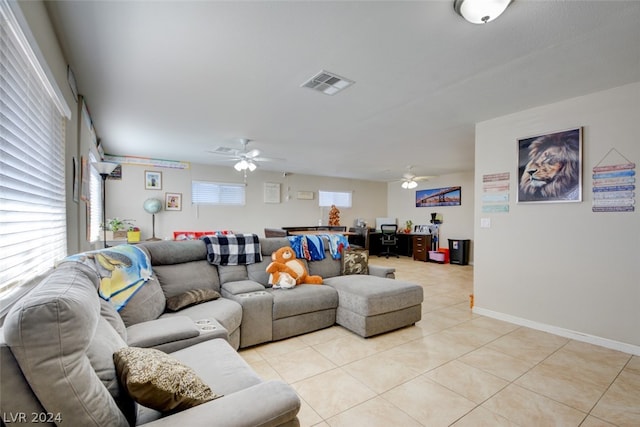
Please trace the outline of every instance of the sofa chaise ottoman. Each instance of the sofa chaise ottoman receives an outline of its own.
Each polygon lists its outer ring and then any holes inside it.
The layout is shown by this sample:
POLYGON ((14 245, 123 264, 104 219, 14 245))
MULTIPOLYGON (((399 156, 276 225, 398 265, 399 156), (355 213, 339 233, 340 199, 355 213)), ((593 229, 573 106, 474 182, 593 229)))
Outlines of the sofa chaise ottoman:
POLYGON ((421 304, 423 297, 423 288, 415 284, 399 280, 390 280, 378 277, 368 277, 361 275, 354 275, 350 276, 338 276, 326 279, 325 284, 337 290, 340 303, 337 309, 336 318, 336 323, 363 337, 368 337, 413 324, 421 319, 421 304))
MULTIPOLYGON (((325 244, 325 258, 321 260, 306 261, 309 274, 323 276, 325 286, 337 291, 337 305, 335 313, 335 323, 363 337, 369 337, 414 324, 421 319, 421 307, 423 300, 423 288, 417 284, 395 279, 393 268, 369 265, 358 274, 347 274, 343 260, 333 258, 330 252, 329 245, 325 244)), ((288 244, 288 238, 267 238, 261 240, 263 253, 269 254, 278 248, 288 244)), ((272 291, 275 295, 277 291, 272 291)))

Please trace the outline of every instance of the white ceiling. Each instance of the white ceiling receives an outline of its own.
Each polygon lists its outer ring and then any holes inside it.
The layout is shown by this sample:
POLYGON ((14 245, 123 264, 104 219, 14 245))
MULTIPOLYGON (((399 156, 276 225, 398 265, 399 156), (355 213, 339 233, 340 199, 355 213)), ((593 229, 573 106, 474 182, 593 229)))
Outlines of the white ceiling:
POLYGON ((474 123, 525 109, 640 80, 640 1, 549 1, 515 0, 500 19, 485 25, 470 25, 453 11, 453 1, 282 1, 233 2, 193 1, 45 1, 66 55, 76 75, 80 93, 86 97, 98 133, 107 153, 230 165, 234 164, 206 152, 220 146, 240 148, 240 138, 251 138, 250 148, 258 148, 264 156, 285 159, 259 164, 264 170, 386 181, 400 178, 411 164, 416 175, 434 175, 474 170, 474 123), (322 69, 356 81, 355 85, 334 96, 328 96, 299 86, 322 69))

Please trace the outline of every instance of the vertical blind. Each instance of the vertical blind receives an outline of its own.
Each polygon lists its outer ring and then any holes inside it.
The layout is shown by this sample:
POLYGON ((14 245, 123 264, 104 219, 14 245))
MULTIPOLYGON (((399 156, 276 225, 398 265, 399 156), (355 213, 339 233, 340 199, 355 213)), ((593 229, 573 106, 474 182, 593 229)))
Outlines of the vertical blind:
POLYGON ((0 200, 0 296, 30 280, 53 266, 55 262, 66 256, 66 219, 64 171, 65 116, 69 113, 60 108, 61 102, 55 95, 42 67, 6 1, 0 0, 0 200))

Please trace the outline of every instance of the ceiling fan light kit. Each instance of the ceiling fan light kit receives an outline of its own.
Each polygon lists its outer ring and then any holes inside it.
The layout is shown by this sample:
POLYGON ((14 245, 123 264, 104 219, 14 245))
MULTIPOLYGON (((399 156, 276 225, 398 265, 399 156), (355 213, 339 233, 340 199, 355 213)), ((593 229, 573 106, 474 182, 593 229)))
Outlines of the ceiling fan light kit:
POLYGON ((242 145, 242 150, 226 147, 218 147, 213 150, 207 150, 208 153, 220 156, 225 157, 229 160, 235 160, 234 169, 240 172, 245 172, 246 177, 246 171, 252 172, 256 170, 258 162, 263 161, 276 160, 274 159, 260 157, 260 150, 257 149, 247 150, 247 146, 250 141, 249 139, 241 139, 240 141, 242 145))
POLYGON ((237 171, 244 171, 248 169, 251 173, 252 172, 257 168, 257 165, 251 160, 242 159, 235 164, 234 167, 237 171))
POLYGON ((504 12, 511 2, 513 0, 454 0, 454 10, 467 21, 476 24, 484 24, 492 21, 499 17, 504 12))
POLYGON ((401 187, 404 189, 412 189, 417 187, 417 182, 412 179, 410 179, 402 182, 401 187))
POLYGON ((418 181, 430 180, 434 176, 416 176, 413 172, 413 166, 407 166, 407 172, 403 175, 402 179, 396 181, 402 181, 400 186, 404 189, 415 189, 418 185, 418 181))

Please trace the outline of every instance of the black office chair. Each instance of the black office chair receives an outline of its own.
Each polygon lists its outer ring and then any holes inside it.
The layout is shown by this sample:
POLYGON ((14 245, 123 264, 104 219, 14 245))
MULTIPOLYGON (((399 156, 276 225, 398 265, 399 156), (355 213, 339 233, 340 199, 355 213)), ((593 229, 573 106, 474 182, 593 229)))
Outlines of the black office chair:
POLYGON ((379 254, 379 256, 385 255, 387 259, 392 255, 398 257, 399 259, 399 255, 391 251, 391 249, 396 247, 397 243, 397 228, 398 228, 396 224, 381 224, 381 243, 383 247, 387 247, 385 251, 379 254))

